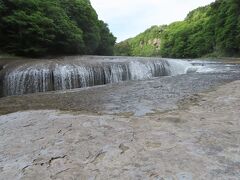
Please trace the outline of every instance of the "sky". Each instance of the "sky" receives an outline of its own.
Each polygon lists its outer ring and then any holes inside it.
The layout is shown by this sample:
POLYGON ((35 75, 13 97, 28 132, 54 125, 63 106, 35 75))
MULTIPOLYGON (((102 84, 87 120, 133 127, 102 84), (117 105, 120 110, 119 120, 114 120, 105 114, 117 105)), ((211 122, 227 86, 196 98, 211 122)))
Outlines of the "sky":
POLYGON ((117 43, 128 38, 133 37, 149 28, 153 25, 158 25, 169 24, 175 21, 179 21, 184 19, 188 13, 190 11, 198 7, 203 6, 215 1, 216 0, 90 0, 92 5, 97 12, 99 19, 103 20, 108 24, 111 31, 117 38, 117 43))

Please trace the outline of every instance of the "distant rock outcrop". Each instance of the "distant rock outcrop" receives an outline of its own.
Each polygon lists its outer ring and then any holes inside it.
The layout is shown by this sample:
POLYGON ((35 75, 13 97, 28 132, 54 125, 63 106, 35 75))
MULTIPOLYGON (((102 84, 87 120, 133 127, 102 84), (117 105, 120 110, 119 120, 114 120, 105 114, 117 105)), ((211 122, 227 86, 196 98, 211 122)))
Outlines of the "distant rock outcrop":
POLYGON ((116 43, 115 49, 115 53, 116 55, 135 56, 160 56, 160 52, 162 33, 163 33, 166 26, 152 26, 152 27, 148 29, 144 32, 133 38, 131 38, 117 44, 116 43))

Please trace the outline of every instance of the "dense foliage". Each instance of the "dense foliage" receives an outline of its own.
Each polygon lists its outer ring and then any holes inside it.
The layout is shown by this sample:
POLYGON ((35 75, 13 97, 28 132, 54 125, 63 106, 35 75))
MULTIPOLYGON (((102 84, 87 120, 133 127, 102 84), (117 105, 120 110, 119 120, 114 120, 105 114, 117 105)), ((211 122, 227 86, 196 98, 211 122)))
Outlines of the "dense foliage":
POLYGON ((239 26, 240 22, 240 0, 217 0, 217 1, 208 6, 199 8, 189 13, 185 21, 179 22, 174 23, 168 26, 168 27, 164 33, 162 41, 161 52, 162 56, 182 58, 191 57, 200 57, 204 55, 211 54, 222 56, 232 56, 239 55, 240 49, 239 36, 240 38, 240 30, 239 26))
POLYGON ((25 56, 36 56, 58 54, 100 54, 111 55, 113 52, 113 48, 116 39, 109 31, 107 24, 99 20, 95 11, 92 7, 89 0, 10 0, 0 0, 0 51, 25 56))
MULTIPOLYGON (((135 53, 128 54, 135 56, 141 55, 146 56, 153 56, 160 55, 164 57, 183 58, 192 58, 206 56, 240 56, 240 0, 216 0, 215 2, 205 7, 201 7, 189 13, 185 20, 179 22, 175 22, 166 27, 160 37, 160 49, 157 54, 156 52, 148 54, 140 50, 144 48, 138 42, 138 47, 133 49, 138 49, 138 51, 130 51, 135 53)), ((116 52, 118 55, 119 49, 123 51, 126 46, 122 47, 123 43, 131 48, 133 47, 132 42, 136 41, 134 37, 133 39, 122 42, 116 46, 116 52)), ((140 35, 143 37, 148 34, 144 33, 140 35)), ((159 34, 154 37, 159 39, 159 34)), ((152 46, 152 51, 156 48, 152 46)), ((138 39, 138 36, 135 38, 138 39)), ((147 51, 150 52, 151 50, 147 51)), ((123 52, 120 53, 124 54, 123 52)))

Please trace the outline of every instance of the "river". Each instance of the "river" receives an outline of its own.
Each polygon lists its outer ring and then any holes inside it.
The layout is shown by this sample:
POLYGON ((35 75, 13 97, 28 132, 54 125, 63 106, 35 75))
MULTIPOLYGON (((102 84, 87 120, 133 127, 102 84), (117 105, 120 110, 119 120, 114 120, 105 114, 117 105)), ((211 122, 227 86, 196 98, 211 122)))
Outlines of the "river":
POLYGON ((3 70, 1 77, 2 81, 2 94, 5 96, 26 94, 31 93, 51 91, 71 89, 114 83, 133 80, 144 80, 151 79, 155 77, 170 76, 193 73, 220 72, 231 70, 230 65, 225 65, 212 62, 191 61, 170 59, 154 58, 117 57, 82 56, 69 56, 66 57, 51 59, 20 61, 7 65, 3 66, 3 70))
POLYGON ((177 107, 177 102, 193 94, 208 90, 225 83, 240 79, 239 68, 239 64, 228 64, 217 61, 189 60, 164 59, 160 58, 115 57, 81 56, 72 56, 53 59, 46 59, 29 61, 18 61, 5 66, 2 72, 2 94, 7 97, 0 99, 1 104, 0 107, 2 113, 31 109, 58 109, 65 110, 84 111, 97 113, 102 112, 111 114, 120 113, 127 113, 139 116, 149 113, 168 110, 177 107))

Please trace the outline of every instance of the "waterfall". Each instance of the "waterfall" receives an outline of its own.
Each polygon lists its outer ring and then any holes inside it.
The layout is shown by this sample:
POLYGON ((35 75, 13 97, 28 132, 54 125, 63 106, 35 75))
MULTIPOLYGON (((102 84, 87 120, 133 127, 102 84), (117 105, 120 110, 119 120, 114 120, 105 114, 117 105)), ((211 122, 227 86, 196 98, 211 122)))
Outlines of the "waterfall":
POLYGON ((64 58, 60 60, 50 60, 31 62, 8 68, 5 73, 3 83, 4 96, 41 92, 79 88, 118 82, 130 80, 142 80, 162 76, 168 76, 181 74, 185 74, 191 65, 189 62, 180 60, 149 58, 114 58, 102 58, 102 59, 87 57, 72 57, 64 58))

